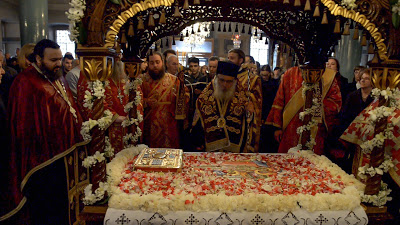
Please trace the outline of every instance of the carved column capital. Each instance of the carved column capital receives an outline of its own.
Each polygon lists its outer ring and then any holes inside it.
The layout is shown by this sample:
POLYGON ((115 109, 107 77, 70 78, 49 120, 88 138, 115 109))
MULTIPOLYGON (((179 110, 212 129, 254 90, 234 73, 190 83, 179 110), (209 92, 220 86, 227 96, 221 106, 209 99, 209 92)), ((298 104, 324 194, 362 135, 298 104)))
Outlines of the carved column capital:
POLYGON ((320 66, 304 65, 302 65, 299 67, 302 74, 303 79, 306 83, 310 84, 314 84, 320 81, 321 78, 324 71, 324 67, 322 65, 320 66))
POLYGON ((80 66, 81 70, 85 76, 89 81, 93 81, 97 80, 104 81, 108 79, 111 75, 113 70, 112 70, 115 56, 117 58, 117 54, 114 49, 110 49, 102 47, 87 47, 79 46, 76 51, 80 58, 80 66))
POLYGON ((379 63, 369 63, 370 68, 371 72, 371 78, 374 86, 382 90, 389 88, 393 89, 391 88, 399 87, 400 81, 400 60, 386 60, 386 61, 379 63))

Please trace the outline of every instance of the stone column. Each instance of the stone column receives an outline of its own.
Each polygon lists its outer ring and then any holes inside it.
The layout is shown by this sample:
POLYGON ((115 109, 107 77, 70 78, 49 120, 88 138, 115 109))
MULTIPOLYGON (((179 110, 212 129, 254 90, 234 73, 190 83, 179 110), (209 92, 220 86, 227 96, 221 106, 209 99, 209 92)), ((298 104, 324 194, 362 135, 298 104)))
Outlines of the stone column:
POLYGON ((21 46, 28 43, 36 43, 43 39, 48 38, 48 0, 30 0, 28 1, 19 1, 19 12, 20 26, 21 46))

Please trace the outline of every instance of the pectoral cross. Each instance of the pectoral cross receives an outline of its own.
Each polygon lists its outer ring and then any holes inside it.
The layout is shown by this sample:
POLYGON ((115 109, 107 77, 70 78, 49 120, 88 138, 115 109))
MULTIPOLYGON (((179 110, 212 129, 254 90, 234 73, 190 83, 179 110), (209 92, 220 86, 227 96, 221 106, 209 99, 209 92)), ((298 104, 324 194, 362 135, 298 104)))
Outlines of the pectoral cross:
POLYGON ((123 95, 121 95, 121 92, 118 88, 118 93, 117 97, 120 101, 121 104, 123 104, 122 98, 123 100, 123 95))

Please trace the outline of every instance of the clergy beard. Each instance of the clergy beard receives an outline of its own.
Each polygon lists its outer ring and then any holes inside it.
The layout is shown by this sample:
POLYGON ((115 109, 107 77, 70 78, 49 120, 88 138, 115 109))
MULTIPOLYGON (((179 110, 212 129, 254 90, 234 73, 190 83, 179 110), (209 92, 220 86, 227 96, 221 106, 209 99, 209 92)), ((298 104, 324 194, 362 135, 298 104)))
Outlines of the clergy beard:
POLYGON ((151 70, 149 68, 148 73, 153 80, 158 80, 162 78, 165 74, 165 68, 164 70, 163 66, 161 70, 155 70, 157 71, 151 70))
POLYGON ((52 81, 54 81, 60 78, 62 75, 63 74, 60 66, 55 66, 54 68, 50 68, 45 64, 43 60, 42 59, 40 69, 44 75, 45 75, 52 81))
POLYGON ((233 97, 235 93, 237 82, 237 80, 234 80, 234 82, 232 86, 227 90, 222 90, 218 83, 218 79, 214 79, 214 92, 213 94, 215 98, 223 103, 225 103, 231 100, 233 97))

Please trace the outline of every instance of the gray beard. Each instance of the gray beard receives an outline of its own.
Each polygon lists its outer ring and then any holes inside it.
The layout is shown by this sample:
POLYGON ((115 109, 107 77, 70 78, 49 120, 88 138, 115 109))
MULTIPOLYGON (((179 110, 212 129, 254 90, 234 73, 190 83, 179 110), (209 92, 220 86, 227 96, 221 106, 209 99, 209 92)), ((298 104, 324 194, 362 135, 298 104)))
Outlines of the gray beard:
POLYGON ((231 88, 225 91, 222 91, 218 84, 218 83, 217 79, 214 79, 214 92, 213 94, 216 99, 223 103, 229 102, 234 96, 236 88, 237 82, 235 79, 234 83, 231 88))

